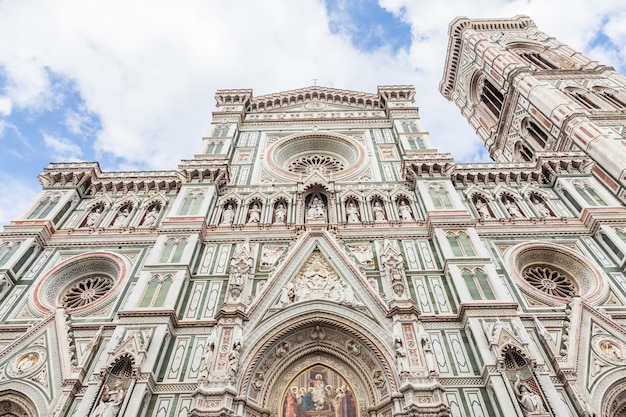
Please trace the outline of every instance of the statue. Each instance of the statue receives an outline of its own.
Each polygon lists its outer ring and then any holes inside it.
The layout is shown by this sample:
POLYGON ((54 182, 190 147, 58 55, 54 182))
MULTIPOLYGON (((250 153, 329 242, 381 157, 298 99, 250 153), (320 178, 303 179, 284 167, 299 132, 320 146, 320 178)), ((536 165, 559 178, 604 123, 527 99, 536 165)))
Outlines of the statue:
POLYGON ((307 211, 307 219, 321 220, 325 219, 325 206, 318 196, 314 196, 312 200, 307 211))
POLYGON ((112 391, 109 391, 105 386, 104 392, 98 405, 93 412, 92 417, 116 417, 119 412, 125 396, 125 391, 122 385, 121 381, 117 381, 112 391))
POLYGON ((93 227, 103 210, 102 206, 98 205, 98 206, 94 207, 88 215, 86 219, 85 225, 89 227, 93 227))
POLYGON ((258 204, 254 203, 252 207, 249 212, 249 215, 248 224, 257 223, 261 222, 260 221, 260 217, 261 211, 258 204))
POLYGON ((409 221, 413 220, 413 218, 409 207, 405 200, 400 200, 399 204, 399 208, 400 219, 403 221, 409 221))
POLYGON ((379 200, 375 200, 373 206, 373 210, 374 220, 378 222, 379 221, 386 221, 384 209, 381 204, 379 200))
POLYGON ((112 227, 120 227, 124 225, 126 221, 130 214, 130 211, 127 205, 123 205, 120 209, 115 219, 112 224, 112 227))
POLYGON ((240 355, 241 343, 237 341, 233 346, 228 358, 228 371, 229 377, 233 382, 237 375, 239 368, 240 355))
POLYGON ((531 197, 531 201, 541 217, 551 217, 552 215, 551 211, 550 210, 547 206, 547 204, 541 197, 534 195, 531 197))
POLYGON ((488 219, 492 217, 489 209, 485 200, 481 198, 477 198, 475 202, 475 206, 478 212, 478 213, 482 219, 488 219))
POLYGON ((354 202, 350 202, 346 208, 347 218, 348 223, 360 223, 360 219, 359 215, 358 210, 354 202))
POLYGON ((222 220, 222 224, 227 225, 228 225, 232 224, 234 220, 235 212, 234 208, 232 204, 228 204, 225 209, 223 213, 222 220))
POLYGON ((155 223, 157 218, 160 211, 160 209, 159 205, 152 205, 148 210, 146 214, 142 223, 142 226, 151 226, 155 223))
POLYGON ((533 391, 525 384, 521 382, 519 371, 516 376, 516 380, 514 382, 514 391, 520 406, 525 414, 539 412, 546 412, 541 397, 533 391))
POLYGON ((513 199, 509 198, 508 197, 505 201, 504 205, 511 218, 514 218, 525 217, 513 199))
POLYGON ((215 344, 212 342, 206 345, 207 346, 205 351, 201 359, 199 370, 199 375, 198 379, 202 381, 206 381, 208 377, 212 363, 214 351, 215 344))
POLYGON ((405 375, 409 373, 408 369, 407 354, 402 341, 400 338, 395 338, 395 355, 398 373, 401 375, 405 375))
POLYGON ((286 209, 285 205, 281 202, 276 206, 275 213, 275 219, 274 223, 276 224, 285 223, 286 217, 286 209))

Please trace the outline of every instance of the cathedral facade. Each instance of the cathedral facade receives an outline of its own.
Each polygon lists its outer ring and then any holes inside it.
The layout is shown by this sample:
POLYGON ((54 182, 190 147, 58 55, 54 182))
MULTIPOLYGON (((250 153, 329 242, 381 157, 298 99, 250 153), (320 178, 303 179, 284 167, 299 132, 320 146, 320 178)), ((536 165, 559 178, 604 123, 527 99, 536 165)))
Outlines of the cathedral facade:
POLYGON ((626 416, 626 146, 626 78, 541 32, 527 16, 508 19, 456 19, 450 26, 450 42, 440 92, 456 104, 483 141, 495 163, 462 164, 439 152, 421 122, 411 85, 380 86, 374 94, 316 86, 255 97, 252 90, 218 90, 213 120, 197 154, 171 171, 102 172, 97 163, 52 163, 40 175, 42 193, 0 235, 0 412, 2 416, 130 416, 345 417, 626 416))

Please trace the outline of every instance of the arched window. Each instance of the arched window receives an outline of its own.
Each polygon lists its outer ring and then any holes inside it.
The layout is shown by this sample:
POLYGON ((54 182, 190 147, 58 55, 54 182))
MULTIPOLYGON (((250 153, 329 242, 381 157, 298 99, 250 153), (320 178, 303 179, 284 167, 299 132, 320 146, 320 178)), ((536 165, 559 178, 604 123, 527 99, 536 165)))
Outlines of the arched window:
POLYGON ((6 242, 1 244, 0 245, 0 266, 4 264, 17 250, 22 242, 6 242))
POLYGON ((172 283, 172 277, 168 275, 163 279, 156 274, 149 282, 139 307, 161 307, 164 305, 166 297, 172 283))
POLYGON ((548 135, 534 120, 525 119, 522 123, 522 129, 523 133, 526 137, 534 146, 533 147, 538 150, 545 149, 548 141, 548 135))
POLYGON ((606 203, 594 189, 589 184, 585 182, 578 181, 574 183, 574 184, 580 196, 591 206, 606 206, 606 203))
POLYGON ((474 251, 470 240, 468 236, 465 232, 460 232, 456 233, 452 232, 448 232, 447 237, 448 241, 452 249, 455 256, 476 256, 474 251))
POLYGON ((429 194, 434 205, 436 209, 449 209, 453 208, 453 206, 447 191, 445 187, 440 184, 433 184, 428 187, 429 194))
POLYGON ((204 196, 201 191, 190 191, 186 195, 179 213, 180 215, 197 214, 202 202, 204 196))
POLYGON ((481 93, 480 100, 492 114, 496 120, 499 119, 501 112, 503 106, 504 98, 503 94, 499 91, 497 87, 491 83, 488 79, 484 79, 481 93))
POLYGON ((525 52, 518 52, 518 55, 525 61, 533 67, 533 68, 542 70, 547 69, 558 69, 558 67, 546 57, 542 54, 537 52, 527 51, 525 52))
POLYGON ((160 263, 175 263, 180 262, 183 253, 187 243, 186 239, 177 240, 172 238, 167 241, 164 248, 160 258, 160 263))
POLYGON ((609 103, 613 106, 619 109, 626 109, 626 99, 623 94, 623 93, 605 88, 594 88, 593 90, 596 95, 609 103))
POLYGON ((468 269, 462 269, 462 276, 473 300, 480 300, 485 299, 490 300, 494 300, 495 298, 487 279, 485 272, 481 269, 476 269, 472 271, 468 269))
MULTIPOLYGON (((614 242, 606 234, 601 232, 599 236, 604 243, 610 250, 613 253, 619 258, 617 259, 621 259, 623 258, 623 254, 622 252, 614 242)), ((616 229, 616 234, 617 232, 620 229, 616 229)), ((622 231, 621 233, 623 235, 624 235, 622 231)), ((619 237, 619 232, 618 235, 619 237)))
POLYGON ((410 150, 421 150, 426 149, 426 146, 424 140, 420 137, 408 137, 407 140, 408 145, 410 150))
POLYGON ((213 137, 224 137, 228 135, 229 127, 228 125, 219 125, 221 126, 216 126, 213 137))
POLYGON ((577 103, 583 107, 590 110, 596 110, 601 108, 599 104, 595 102, 592 96, 588 91, 578 88, 569 87, 565 89, 566 94, 571 98, 577 103))
POLYGON ((41 200, 37 206, 31 213, 28 217, 30 219, 41 218, 45 218, 55 206, 58 200, 58 196, 46 196, 41 200))
POLYGON ((418 131, 418 129, 415 123, 413 122, 408 122, 404 121, 400 124, 402 124, 403 131, 406 133, 417 133, 418 131))

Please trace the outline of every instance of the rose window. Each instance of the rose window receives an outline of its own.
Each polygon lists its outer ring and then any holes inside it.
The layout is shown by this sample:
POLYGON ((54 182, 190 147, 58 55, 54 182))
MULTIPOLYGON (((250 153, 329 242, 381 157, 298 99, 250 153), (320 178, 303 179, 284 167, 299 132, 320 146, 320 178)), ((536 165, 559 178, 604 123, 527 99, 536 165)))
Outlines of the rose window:
POLYGON ((570 278, 560 271, 546 267, 530 267, 525 269, 522 275, 525 280, 531 285, 537 289, 549 295, 558 297, 567 298, 574 296, 577 292, 576 284, 570 278))
POLYGON ((322 155, 310 155, 306 156, 303 156, 291 162, 287 168, 289 172, 308 174, 313 172, 332 173, 342 171, 344 168, 344 163, 338 159, 332 156, 322 155))
POLYGON ((83 278, 75 282, 68 288, 66 290, 61 297, 61 304, 67 308, 78 308, 92 303, 103 297, 112 289, 114 282, 112 278, 102 275, 91 275, 83 278))

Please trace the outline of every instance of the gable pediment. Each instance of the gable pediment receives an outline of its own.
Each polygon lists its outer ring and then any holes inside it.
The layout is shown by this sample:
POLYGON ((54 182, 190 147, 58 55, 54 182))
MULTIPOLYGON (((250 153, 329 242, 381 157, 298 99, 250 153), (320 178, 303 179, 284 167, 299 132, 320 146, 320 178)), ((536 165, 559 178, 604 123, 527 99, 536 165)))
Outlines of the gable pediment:
POLYGON ((261 292, 249 307, 247 313, 252 323, 260 321, 284 309, 309 302, 312 309, 322 306, 342 305, 355 308, 379 321, 384 321, 387 308, 379 293, 369 284, 364 275, 351 257, 327 231, 321 232, 308 232, 290 249, 261 292), (323 302, 316 305, 316 301, 323 302))

